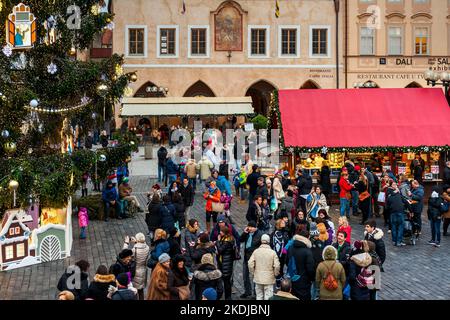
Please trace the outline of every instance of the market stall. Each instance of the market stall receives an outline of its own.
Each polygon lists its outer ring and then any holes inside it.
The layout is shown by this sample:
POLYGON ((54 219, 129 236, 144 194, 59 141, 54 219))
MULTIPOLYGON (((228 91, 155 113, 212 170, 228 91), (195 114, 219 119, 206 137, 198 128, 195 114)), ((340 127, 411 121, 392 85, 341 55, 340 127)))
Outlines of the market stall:
POLYGON ((281 167, 288 170, 294 177, 295 169, 299 165, 310 173, 315 181, 325 159, 332 172, 331 179, 334 184, 345 161, 350 160, 363 166, 370 165, 374 171, 380 174, 385 169, 390 169, 395 174, 403 173, 412 179, 411 163, 417 157, 423 167, 423 179, 425 186, 440 183, 445 161, 449 159, 450 129, 450 109, 441 89, 381 89, 361 90, 357 89, 339 90, 281 90, 273 94, 271 110, 271 127, 280 129, 280 143, 282 148, 281 167))

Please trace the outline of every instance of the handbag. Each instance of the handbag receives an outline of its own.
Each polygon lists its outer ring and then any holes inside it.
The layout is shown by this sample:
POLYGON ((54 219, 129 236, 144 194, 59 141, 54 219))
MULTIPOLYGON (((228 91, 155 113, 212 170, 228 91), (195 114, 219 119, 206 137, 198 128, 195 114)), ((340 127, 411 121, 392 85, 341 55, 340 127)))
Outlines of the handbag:
POLYGON ((362 192, 359 196, 359 201, 361 201, 361 202, 365 200, 370 197, 370 193, 367 191, 362 192))
POLYGON ((212 202, 212 210, 213 212, 217 212, 220 213, 224 211, 225 205, 224 203, 216 202, 212 202))
POLYGON ((345 198, 350 201, 352 198, 351 192, 347 191, 345 194, 345 198))
POLYGON ((385 192, 379 192, 377 200, 380 203, 384 203, 386 199, 386 195, 385 192))
POLYGON ((185 285, 187 286, 183 286, 177 287, 179 295, 180 300, 188 300, 190 296, 190 290, 189 285, 185 285))

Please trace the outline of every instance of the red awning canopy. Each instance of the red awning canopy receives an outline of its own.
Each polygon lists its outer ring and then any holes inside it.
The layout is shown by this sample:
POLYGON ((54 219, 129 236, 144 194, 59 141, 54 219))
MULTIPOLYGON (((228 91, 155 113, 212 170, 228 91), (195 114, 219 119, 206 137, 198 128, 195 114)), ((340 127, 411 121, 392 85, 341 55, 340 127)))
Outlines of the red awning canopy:
POLYGON ((443 146, 450 145, 450 109, 442 90, 438 88, 408 88, 406 89, 352 89, 330 90, 323 89, 293 90, 280 90, 278 94, 281 119, 285 147, 308 147, 315 148, 324 146, 329 147, 396 147, 443 146))

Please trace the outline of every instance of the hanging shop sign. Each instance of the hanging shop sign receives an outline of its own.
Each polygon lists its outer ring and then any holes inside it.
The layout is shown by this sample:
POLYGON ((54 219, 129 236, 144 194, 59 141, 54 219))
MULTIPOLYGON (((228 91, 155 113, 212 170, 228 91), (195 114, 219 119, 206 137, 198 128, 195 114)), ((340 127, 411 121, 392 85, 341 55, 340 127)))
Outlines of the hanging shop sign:
POLYGON ((14 49, 27 49, 32 47, 36 41, 37 37, 36 23, 36 19, 33 13, 30 12, 30 7, 29 7, 22 3, 21 3, 13 8, 13 12, 9 14, 6 23, 6 33, 7 35, 6 40, 9 45, 14 49))

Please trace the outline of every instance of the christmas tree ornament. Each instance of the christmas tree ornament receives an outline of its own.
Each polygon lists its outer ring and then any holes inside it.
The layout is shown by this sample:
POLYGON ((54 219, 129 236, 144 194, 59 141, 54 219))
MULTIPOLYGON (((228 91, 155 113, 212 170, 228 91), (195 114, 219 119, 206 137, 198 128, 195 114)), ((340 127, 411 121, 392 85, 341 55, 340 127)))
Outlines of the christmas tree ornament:
POLYGON ((130 79, 131 82, 135 82, 139 79, 138 78, 136 73, 132 73, 134 74, 131 74, 130 79))
POLYGON ((323 148, 322 146, 321 153, 323 154, 327 154, 328 152, 328 148, 324 146, 323 148))
POLYGON ((1 133, 2 138, 6 139, 7 138, 8 138, 10 134, 8 130, 3 130, 1 133))
POLYGON ((14 142, 8 142, 4 144, 4 148, 7 153, 10 154, 14 153, 16 151, 17 147, 16 143, 14 142))
POLYGON ((7 36, 6 39, 7 43, 14 49, 28 49, 32 48, 37 39, 37 33, 36 18, 33 13, 30 12, 30 7, 22 3, 20 3, 13 8, 13 12, 8 15, 6 23, 6 32, 7 36))
POLYGON ((113 22, 109 22, 105 27, 105 29, 113 31, 111 30, 114 30, 115 26, 115 23, 113 22))
POLYGON ((50 74, 55 75, 58 70, 57 65, 52 62, 53 63, 50 63, 47 67, 47 72, 50 74))
POLYGON ((35 108, 39 105, 38 101, 35 99, 34 99, 30 101, 30 107, 35 108))
POLYGON ((10 45, 5 45, 2 50, 3 54, 7 57, 10 57, 12 55, 13 51, 10 45))
POLYGON ((99 161, 101 162, 105 162, 106 160, 107 159, 105 155, 101 154, 99 157, 99 161))
POLYGON ((124 96, 127 97, 131 97, 133 94, 133 89, 131 87, 127 86, 124 91, 124 96))
POLYGON ((70 51, 69 52, 70 55, 72 56, 76 55, 76 48, 75 47, 71 47, 70 51))

